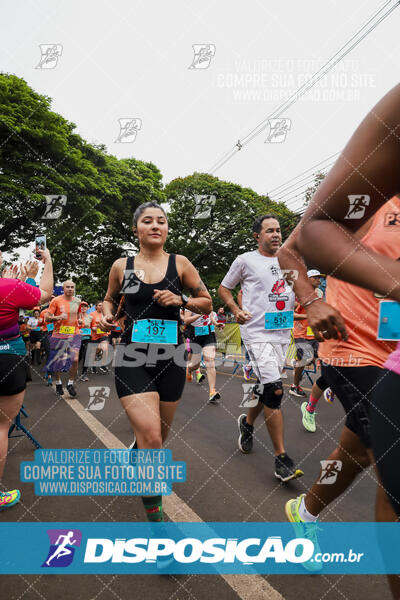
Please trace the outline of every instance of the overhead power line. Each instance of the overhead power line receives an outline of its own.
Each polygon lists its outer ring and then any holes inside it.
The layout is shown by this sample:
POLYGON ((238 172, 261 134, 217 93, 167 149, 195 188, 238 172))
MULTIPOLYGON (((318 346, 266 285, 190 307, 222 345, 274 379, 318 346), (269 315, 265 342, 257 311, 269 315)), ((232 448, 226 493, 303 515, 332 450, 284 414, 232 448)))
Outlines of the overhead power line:
POLYGON ((266 128, 269 119, 279 117, 317 83, 323 77, 332 69, 348 54, 370 33, 399 6, 400 0, 389 0, 375 13, 366 22, 314 75, 297 90, 283 103, 254 128, 243 138, 238 140, 238 142, 215 163, 208 172, 212 175, 231 159, 237 152, 241 150, 256 137, 266 128), (388 10, 377 19, 378 15, 390 4, 392 4, 388 10))
MULTIPOLYGON (((271 189, 268 193, 268 195, 274 194, 279 191, 280 194, 283 190, 279 188, 286 188, 292 181, 296 180, 307 173, 312 170, 314 171, 318 167, 323 164, 332 159, 337 157, 339 155, 339 151, 320 162, 292 178, 282 184, 271 189)), ((294 186, 299 182, 295 181, 294 186)), ((322 169, 326 168, 325 166, 320 168, 322 169)))

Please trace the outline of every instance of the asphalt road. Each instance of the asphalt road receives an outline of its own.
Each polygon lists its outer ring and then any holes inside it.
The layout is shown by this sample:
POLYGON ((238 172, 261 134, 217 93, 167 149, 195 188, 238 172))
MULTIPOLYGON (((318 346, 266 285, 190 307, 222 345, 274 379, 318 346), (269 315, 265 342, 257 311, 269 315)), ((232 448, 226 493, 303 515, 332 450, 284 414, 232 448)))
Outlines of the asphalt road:
MULTIPOLYGON (((167 445, 173 452, 174 459, 187 461, 187 482, 173 485, 175 493, 204 521, 285 521, 284 505, 287 500, 307 490, 319 472, 319 461, 327 456, 334 448, 343 423, 343 411, 337 399, 332 406, 321 400, 317 416, 317 433, 311 434, 302 429, 300 408, 301 400, 287 394, 291 376, 286 379, 283 406, 287 451, 304 471, 304 477, 288 484, 279 484, 273 474, 274 466, 272 449, 262 418, 256 427, 254 452, 249 455, 240 454, 237 444, 237 417, 246 410, 239 406, 243 399, 242 385, 244 381, 239 374, 232 377, 231 368, 218 369, 217 383, 223 398, 218 406, 208 404, 207 387, 203 384, 187 383, 167 445)), ((0 599, 17 600, 52 600, 56 598, 90 600, 154 598, 158 600, 234 600, 244 596, 233 589, 226 580, 217 575, 153 576, 10 575, 0 577, 0 599)), ((18 487, 22 494, 21 503, 1 514, 1 521, 37 522, 46 521, 144 521, 142 503, 138 497, 35 497, 32 484, 19 482, 19 463, 24 460, 33 460, 34 447, 26 437, 12 438, 4 479, 7 489, 18 487)), ((66 401, 57 399, 53 389, 47 388, 34 373, 34 381, 28 385, 24 404, 29 414, 24 423, 45 448, 104 448, 103 444, 66 401)), ((287 600, 360 600, 387 600, 391 599, 385 576, 275 575, 264 579, 287 600)), ((375 486, 372 472, 368 469, 347 493, 322 514, 321 521, 373 521, 375 486)), ((89 402, 89 385, 110 387, 110 395, 102 409, 89 413, 126 446, 132 442, 132 432, 115 392, 113 375, 91 375, 90 383, 78 383, 78 401, 85 409, 89 402)), ((255 591, 251 598, 274 598, 264 592, 255 591)))

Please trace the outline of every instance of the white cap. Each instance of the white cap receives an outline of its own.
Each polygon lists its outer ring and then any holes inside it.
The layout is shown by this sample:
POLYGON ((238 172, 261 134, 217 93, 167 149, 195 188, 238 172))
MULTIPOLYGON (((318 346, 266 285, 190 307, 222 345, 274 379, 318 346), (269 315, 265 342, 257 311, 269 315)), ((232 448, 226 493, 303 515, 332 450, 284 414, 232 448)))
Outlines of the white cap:
POLYGON ((321 276, 321 274, 318 270, 314 269, 312 269, 307 271, 307 275, 309 278, 312 277, 317 277, 321 276))

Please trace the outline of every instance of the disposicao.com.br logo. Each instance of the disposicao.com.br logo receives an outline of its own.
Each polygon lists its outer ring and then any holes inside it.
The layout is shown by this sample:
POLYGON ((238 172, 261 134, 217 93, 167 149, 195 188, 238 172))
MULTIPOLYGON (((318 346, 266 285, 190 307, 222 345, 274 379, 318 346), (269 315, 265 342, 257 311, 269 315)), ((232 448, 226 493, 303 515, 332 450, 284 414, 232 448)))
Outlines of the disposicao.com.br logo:
POLYGON ((72 563, 74 556, 75 548, 80 546, 82 538, 82 531, 75 529, 69 530, 57 529, 47 530, 50 542, 50 546, 47 557, 41 567, 52 567, 54 568, 67 567, 72 563))
POLYGON ((117 539, 91 538, 87 540, 84 558, 84 563, 104 563, 110 561, 114 563, 153 563, 162 558, 169 557, 181 564, 205 563, 212 564, 225 564, 237 562, 248 565, 259 563, 265 563, 269 558, 278 563, 301 563, 309 560, 314 555, 314 545, 311 540, 304 538, 291 539, 285 546, 280 536, 271 536, 263 540, 259 538, 250 538, 241 540, 224 538, 210 538, 202 541, 196 538, 184 538, 177 541, 170 538, 133 538, 129 539, 121 538, 117 539))
POLYGON ((160 571, 172 574, 298 574, 307 571, 337 574, 400 573, 400 558, 392 550, 400 535, 400 523, 330 523, 308 524, 307 528, 294 534, 292 524, 283 522, 178 522, 151 523, 147 522, 60 522, 36 523, 0 522, 0 539, 7 539, 7 544, 0 545, 0 574, 102 574, 154 574, 160 571))

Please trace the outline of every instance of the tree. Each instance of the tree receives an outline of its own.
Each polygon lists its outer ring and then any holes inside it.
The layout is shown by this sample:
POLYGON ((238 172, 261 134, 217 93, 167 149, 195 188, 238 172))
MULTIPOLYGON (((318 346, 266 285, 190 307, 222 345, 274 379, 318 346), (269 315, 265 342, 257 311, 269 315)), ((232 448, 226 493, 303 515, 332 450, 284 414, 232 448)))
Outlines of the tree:
POLYGON ((214 301, 219 302, 217 298, 217 289, 232 262, 238 254, 255 249, 255 243, 251 233, 253 223, 257 216, 272 212, 277 215, 281 223, 284 239, 297 224, 298 216, 288 210, 284 204, 271 201, 267 196, 259 196, 252 190, 230 182, 226 182, 207 174, 196 173, 191 176, 175 179, 166 186, 165 191, 170 206, 168 215, 170 232, 167 247, 172 252, 183 254, 195 265, 213 297, 214 301), (197 218, 202 214, 195 206, 201 196, 215 196, 215 204, 211 206, 212 198, 204 198, 205 206, 209 200, 210 215, 208 218, 197 218))
POLYGON ((314 180, 314 182, 311 186, 307 188, 305 192, 304 207, 307 207, 317 189, 324 178, 325 178, 326 174, 320 171, 316 173, 314 180))
POLYGON ((107 154, 104 145, 91 145, 75 132, 75 125, 51 110, 51 99, 32 90, 24 80, 12 75, 0 74, 0 136, 3 141, 0 147, 0 174, 2 218, 0 224, 0 249, 12 251, 33 241, 36 233, 46 233, 48 245, 52 253, 56 276, 62 280, 72 276, 81 285, 90 286, 95 294, 102 295, 106 286, 108 271, 113 261, 124 252, 123 246, 131 237, 130 227, 134 210, 142 202, 154 199, 163 201, 161 174, 155 165, 131 158, 119 160, 115 157, 107 154), (58 219, 44 219, 46 204, 45 195, 66 195, 67 201, 58 219))

